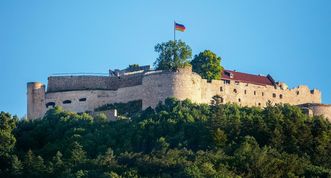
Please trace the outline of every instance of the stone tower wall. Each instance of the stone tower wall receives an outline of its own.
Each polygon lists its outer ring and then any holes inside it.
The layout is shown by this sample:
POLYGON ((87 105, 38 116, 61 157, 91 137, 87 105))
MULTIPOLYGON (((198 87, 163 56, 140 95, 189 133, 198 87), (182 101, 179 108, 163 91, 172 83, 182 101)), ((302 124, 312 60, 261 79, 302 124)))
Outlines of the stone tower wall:
POLYGON ((34 119, 39 118, 43 116, 46 110, 45 105, 45 85, 41 84, 43 83, 35 82, 30 82, 28 83, 27 84, 27 118, 30 119, 34 119))
POLYGON ((181 69, 177 72, 160 72, 162 71, 157 72, 147 73, 143 79, 143 87, 144 89, 142 97, 143 101, 143 109, 144 109, 150 106, 155 107, 159 102, 164 100, 169 97, 174 97, 180 100, 189 99, 195 102, 200 103, 201 99, 201 77, 198 75, 192 72, 190 68, 188 69, 181 69))

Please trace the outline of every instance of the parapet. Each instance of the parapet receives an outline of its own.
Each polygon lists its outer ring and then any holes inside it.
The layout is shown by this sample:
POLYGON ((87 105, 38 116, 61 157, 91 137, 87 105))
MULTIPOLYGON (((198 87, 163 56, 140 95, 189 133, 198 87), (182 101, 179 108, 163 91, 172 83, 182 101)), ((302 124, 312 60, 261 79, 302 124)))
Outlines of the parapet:
POLYGON ((139 74, 130 75, 118 76, 120 77, 114 76, 52 76, 48 78, 48 85, 47 92, 57 92, 65 91, 88 90, 117 90, 120 88, 129 87, 139 85, 143 84, 142 83, 143 73, 137 73, 139 74))

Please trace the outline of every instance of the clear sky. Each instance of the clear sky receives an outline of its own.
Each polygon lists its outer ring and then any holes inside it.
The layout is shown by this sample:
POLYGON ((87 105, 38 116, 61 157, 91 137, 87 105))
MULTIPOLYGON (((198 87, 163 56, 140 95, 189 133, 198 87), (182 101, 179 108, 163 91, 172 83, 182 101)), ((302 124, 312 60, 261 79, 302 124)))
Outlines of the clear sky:
POLYGON ((222 57, 222 64, 225 68, 255 74, 271 74, 276 81, 285 81, 291 88, 303 84, 322 90, 322 99, 324 103, 331 103, 331 0, 226 0, 180 0, 120 1, 100 0, 96 1, 80 0, 0 0, 0 110, 23 116, 26 112, 26 83, 30 81, 39 81, 46 84, 48 76, 55 73, 69 73, 84 72, 107 73, 110 68, 124 68, 133 63, 144 64, 153 64, 157 55, 154 51, 154 46, 158 43, 173 39, 173 20, 186 25, 185 33, 178 32, 177 37, 191 46, 194 55, 208 48, 222 57))

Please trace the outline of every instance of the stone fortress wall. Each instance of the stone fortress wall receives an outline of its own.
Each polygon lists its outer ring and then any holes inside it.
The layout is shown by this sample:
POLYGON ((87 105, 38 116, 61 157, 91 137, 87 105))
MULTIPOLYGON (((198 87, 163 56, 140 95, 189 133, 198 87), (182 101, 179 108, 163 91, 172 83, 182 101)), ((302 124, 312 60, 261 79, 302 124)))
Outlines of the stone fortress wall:
POLYGON ((331 105, 326 104, 312 103, 306 103, 298 106, 306 110, 307 114, 311 116, 317 116, 322 115, 326 117, 331 123, 331 105))
POLYGON ((259 85, 232 81, 229 83, 222 80, 213 80, 209 82, 193 72, 191 68, 180 69, 176 72, 162 71, 145 71, 128 75, 116 76, 63 76, 49 77, 47 91, 44 95, 44 101, 40 102, 43 95, 41 94, 36 95, 30 91, 28 83, 28 101, 33 101, 28 103, 28 117, 33 118, 42 117, 46 110, 55 106, 61 106, 66 110, 77 112, 94 111, 94 109, 103 105, 111 103, 124 103, 135 100, 142 100, 143 108, 144 109, 150 106, 155 107, 160 101, 164 101, 167 97, 174 97, 181 100, 188 99, 192 100, 193 102, 211 104, 214 102, 213 97, 218 94, 220 103, 237 103, 242 106, 253 106, 264 107, 269 100, 272 103, 288 103, 294 105, 298 105, 308 103, 321 103, 321 92, 315 89, 311 90, 305 86, 300 86, 296 88, 290 89, 281 85, 259 85))

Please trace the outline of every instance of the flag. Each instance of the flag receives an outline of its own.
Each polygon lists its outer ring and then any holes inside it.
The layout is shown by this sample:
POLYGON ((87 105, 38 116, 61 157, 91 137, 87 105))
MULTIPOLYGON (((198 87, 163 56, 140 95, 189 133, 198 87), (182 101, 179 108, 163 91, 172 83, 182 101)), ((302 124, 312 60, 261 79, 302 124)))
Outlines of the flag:
POLYGON ((179 31, 184 32, 186 28, 185 27, 184 25, 180 24, 175 22, 175 29, 179 31))

